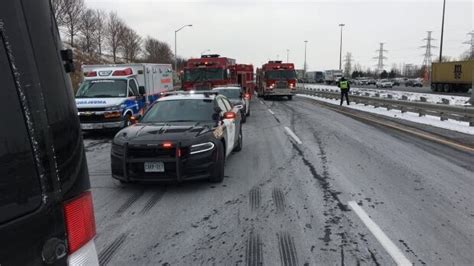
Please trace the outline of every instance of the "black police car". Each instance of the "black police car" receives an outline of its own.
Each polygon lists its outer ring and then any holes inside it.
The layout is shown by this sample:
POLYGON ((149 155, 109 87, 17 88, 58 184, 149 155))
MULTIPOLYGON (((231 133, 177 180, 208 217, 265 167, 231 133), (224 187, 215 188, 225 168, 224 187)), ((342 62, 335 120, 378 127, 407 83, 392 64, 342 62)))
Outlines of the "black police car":
POLYGON ((184 93, 162 97, 152 105, 137 123, 118 132, 114 138, 111 151, 111 160, 112 176, 124 183, 132 181, 181 181, 197 179, 208 179, 214 182, 222 182, 224 175, 224 164, 227 157, 234 151, 240 151, 242 147, 242 135, 240 106, 233 106, 226 97, 210 92, 184 93))

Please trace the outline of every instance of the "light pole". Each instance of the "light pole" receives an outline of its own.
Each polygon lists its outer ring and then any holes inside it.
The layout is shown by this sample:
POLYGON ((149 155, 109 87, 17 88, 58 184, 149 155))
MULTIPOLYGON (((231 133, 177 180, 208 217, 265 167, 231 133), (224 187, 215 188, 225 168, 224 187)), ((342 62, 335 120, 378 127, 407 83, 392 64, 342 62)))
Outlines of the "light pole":
POLYGON ((182 29, 186 27, 192 27, 192 24, 187 24, 189 25, 185 25, 180 28, 176 30, 175 31, 175 70, 177 73, 177 32, 178 32, 182 29))
POLYGON ((205 50, 200 53, 201 55, 201 57, 204 53, 209 52, 210 52, 210 49, 207 49, 205 50))
POLYGON ((291 50, 287 49, 286 51, 287 53, 287 57, 286 62, 289 63, 289 51, 291 50))
POLYGON ((339 24, 340 28, 340 55, 339 66, 339 70, 342 70, 342 40, 343 40, 342 36, 342 32, 343 28, 345 25, 346 24, 339 24))
POLYGON ((442 21, 441 33, 440 44, 440 49, 439 62, 442 62, 442 55, 443 43, 444 27, 445 8, 445 6, 446 0, 443 0, 443 4, 442 21))
POLYGON ((305 41, 305 46, 304 61, 304 76, 305 78, 307 67, 306 56, 307 52, 306 54, 307 48, 307 42, 309 41, 305 40, 304 43, 305 41))

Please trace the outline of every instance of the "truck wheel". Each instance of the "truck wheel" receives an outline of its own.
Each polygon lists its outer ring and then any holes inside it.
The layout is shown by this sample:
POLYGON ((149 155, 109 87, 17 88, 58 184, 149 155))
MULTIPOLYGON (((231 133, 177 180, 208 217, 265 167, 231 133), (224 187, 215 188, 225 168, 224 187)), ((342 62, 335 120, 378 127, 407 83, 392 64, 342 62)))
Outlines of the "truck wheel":
POLYGON ((287 99, 291 101, 293 97, 294 96, 291 95, 287 96, 289 98, 287 99))
POLYGON ((223 181, 224 177, 225 156, 224 151, 223 144, 219 144, 217 150, 217 156, 214 168, 212 171, 211 176, 208 181, 215 183, 219 183, 223 181))
POLYGON ((438 92, 443 92, 443 85, 441 84, 436 84, 437 93, 438 92))
POLYGON ((444 92, 451 92, 451 88, 450 84, 444 84, 444 92))

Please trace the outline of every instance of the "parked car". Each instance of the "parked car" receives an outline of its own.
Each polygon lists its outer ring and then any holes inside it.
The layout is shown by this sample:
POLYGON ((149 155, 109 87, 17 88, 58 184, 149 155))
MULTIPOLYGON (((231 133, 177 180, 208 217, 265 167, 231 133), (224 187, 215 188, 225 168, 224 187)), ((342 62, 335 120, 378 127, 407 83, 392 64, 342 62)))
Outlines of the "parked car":
POLYGON ((381 79, 383 80, 379 80, 376 84, 376 87, 379 88, 391 88, 393 87, 393 83, 390 81, 386 79, 381 79))
POLYGON ((376 80, 372 79, 371 79, 367 81, 367 85, 376 85, 376 80))
POLYGON ((405 87, 422 87, 423 85, 423 84, 420 80, 416 79, 410 79, 405 82, 405 87))

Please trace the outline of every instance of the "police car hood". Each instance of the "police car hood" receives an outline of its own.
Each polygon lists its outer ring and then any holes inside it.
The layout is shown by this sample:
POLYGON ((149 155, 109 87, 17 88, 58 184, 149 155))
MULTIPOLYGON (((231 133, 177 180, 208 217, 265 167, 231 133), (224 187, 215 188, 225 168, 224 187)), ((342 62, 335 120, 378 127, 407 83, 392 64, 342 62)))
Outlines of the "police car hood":
POLYGON ((116 135, 116 138, 121 138, 126 141, 134 143, 170 141, 188 141, 203 135, 204 134, 212 132, 215 126, 215 122, 209 121, 211 122, 188 122, 166 123, 142 124, 141 123, 133 125, 122 130, 116 135))
POLYGON ((76 98, 75 101, 76 101, 76 105, 78 109, 83 108, 94 108, 115 106, 120 104, 123 103, 126 98, 76 98))

